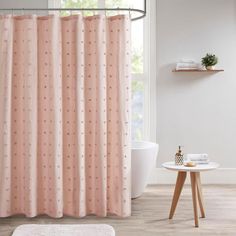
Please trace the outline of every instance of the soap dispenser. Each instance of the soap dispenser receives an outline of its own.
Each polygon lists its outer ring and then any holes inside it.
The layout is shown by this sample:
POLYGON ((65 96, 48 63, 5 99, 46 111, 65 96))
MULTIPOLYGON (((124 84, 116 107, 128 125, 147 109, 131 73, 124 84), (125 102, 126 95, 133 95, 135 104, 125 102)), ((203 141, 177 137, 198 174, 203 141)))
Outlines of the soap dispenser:
POLYGON ((177 153, 175 155, 175 165, 183 165, 184 161, 183 152, 182 154, 181 146, 179 146, 177 153))

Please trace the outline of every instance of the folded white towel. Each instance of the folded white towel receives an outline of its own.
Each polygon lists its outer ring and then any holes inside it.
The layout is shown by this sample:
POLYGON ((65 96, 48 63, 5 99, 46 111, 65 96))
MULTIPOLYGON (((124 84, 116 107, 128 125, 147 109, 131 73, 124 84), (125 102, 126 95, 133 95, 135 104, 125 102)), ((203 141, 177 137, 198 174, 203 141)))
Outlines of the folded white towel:
POLYGON ((192 161, 196 163, 197 164, 208 164, 210 161, 208 157, 208 154, 187 154, 185 157, 186 161, 192 161))
POLYGON ((186 154, 186 158, 191 160, 193 161, 196 160, 194 161, 202 160, 200 161, 204 160, 208 160, 208 154, 204 153, 202 154, 186 154))
POLYGON ((196 61, 191 59, 182 59, 178 62, 183 63, 196 63, 196 61))
POLYGON ((176 70, 200 70, 200 68, 196 67, 176 67, 176 70))
POLYGON ((197 65, 200 63, 192 62, 177 62, 178 65, 197 65))
POLYGON ((197 63, 180 63, 180 62, 176 64, 176 70, 182 70, 187 69, 185 70, 192 69, 201 69, 201 64, 197 63))
POLYGON ((197 66, 180 66, 178 65, 177 64, 176 69, 199 69, 199 67, 197 66))
POLYGON ((210 161, 208 160, 206 161, 193 161, 197 164, 209 164, 210 161))

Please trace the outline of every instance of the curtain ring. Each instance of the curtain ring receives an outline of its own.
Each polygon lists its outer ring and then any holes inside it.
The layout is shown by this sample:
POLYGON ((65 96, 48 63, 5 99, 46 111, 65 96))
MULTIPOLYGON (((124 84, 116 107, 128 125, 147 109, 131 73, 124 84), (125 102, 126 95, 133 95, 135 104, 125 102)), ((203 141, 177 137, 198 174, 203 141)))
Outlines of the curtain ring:
POLYGON ((14 16, 14 9, 12 7, 12 16, 14 16))
POLYGON ((129 8, 129 16, 131 20, 131 10, 130 12, 131 8, 129 8))

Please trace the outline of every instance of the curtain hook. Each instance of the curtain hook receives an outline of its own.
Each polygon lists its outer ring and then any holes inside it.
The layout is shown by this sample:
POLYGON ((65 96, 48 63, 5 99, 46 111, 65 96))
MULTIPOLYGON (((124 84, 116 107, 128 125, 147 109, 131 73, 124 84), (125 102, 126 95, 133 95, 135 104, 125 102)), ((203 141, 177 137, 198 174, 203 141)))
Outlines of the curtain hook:
POLYGON ((131 8, 129 8, 129 17, 131 20, 131 10, 130 12, 131 8))
POLYGON ((12 7, 12 16, 14 16, 14 9, 12 7))

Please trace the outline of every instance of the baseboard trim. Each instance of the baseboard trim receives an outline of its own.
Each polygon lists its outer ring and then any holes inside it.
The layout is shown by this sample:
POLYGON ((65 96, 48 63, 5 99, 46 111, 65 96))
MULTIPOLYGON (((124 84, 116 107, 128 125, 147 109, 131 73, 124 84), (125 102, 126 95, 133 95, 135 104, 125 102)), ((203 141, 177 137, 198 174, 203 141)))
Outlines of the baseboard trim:
MULTIPOLYGON (((201 174, 202 184, 236 184, 236 168, 218 168, 218 169, 211 171, 202 172, 201 174)), ((163 168, 155 168, 152 173, 149 179, 148 183, 151 184, 175 184, 176 178, 176 172, 174 171, 167 170, 163 168)), ((187 178, 186 182, 189 183, 189 178, 187 178)))

